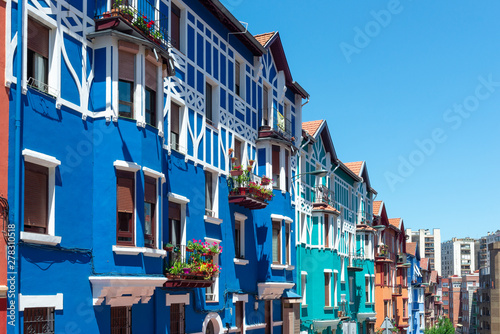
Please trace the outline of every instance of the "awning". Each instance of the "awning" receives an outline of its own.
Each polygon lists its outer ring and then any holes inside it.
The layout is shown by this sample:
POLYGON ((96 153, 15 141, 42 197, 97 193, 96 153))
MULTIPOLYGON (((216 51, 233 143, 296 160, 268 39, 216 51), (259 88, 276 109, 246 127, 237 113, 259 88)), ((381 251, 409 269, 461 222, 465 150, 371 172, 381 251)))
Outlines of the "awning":
POLYGON ((294 283, 282 282, 263 282, 258 284, 258 291, 259 299, 277 299, 281 298, 285 289, 292 289, 295 285, 294 283))
POLYGON ((282 298, 287 300, 288 303, 301 303, 302 301, 302 296, 301 296, 294 292, 290 290, 288 290, 283 293, 282 298))
POLYGON ((313 320, 313 323, 315 331, 321 331, 330 327, 334 329, 336 329, 337 326, 340 321, 340 319, 333 319, 331 320, 313 320))
POLYGON ((118 306, 130 306, 140 302, 144 304, 148 303, 156 288, 161 287, 167 281, 166 277, 146 276, 90 276, 89 280, 92 286, 93 301, 93 305, 97 306, 105 302, 105 305, 118 306))

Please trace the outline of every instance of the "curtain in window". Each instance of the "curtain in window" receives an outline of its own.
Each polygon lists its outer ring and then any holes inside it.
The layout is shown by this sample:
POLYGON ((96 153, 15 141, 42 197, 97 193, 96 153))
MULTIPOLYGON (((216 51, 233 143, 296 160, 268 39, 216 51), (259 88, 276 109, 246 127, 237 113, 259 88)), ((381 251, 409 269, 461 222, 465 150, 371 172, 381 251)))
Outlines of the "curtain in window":
POLYGON ((46 233, 48 222, 48 169, 31 163, 25 162, 25 176, 24 199, 24 219, 25 229, 31 232, 46 233))

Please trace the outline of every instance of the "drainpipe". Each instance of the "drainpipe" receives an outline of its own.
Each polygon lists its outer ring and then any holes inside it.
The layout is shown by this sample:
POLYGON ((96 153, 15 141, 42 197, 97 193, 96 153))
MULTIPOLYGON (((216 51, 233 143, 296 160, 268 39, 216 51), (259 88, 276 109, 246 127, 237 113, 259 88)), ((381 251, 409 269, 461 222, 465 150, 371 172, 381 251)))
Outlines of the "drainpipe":
MULTIPOLYGON (((20 282, 18 270, 19 266, 19 249, 18 244, 20 232, 20 188, 21 174, 20 170, 21 166, 21 125, 22 103, 22 84, 23 70, 22 66, 23 56, 23 21, 24 1, 19 0, 17 14, 17 56, 16 67, 17 77, 15 101, 15 118, 14 129, 15 133, 14 158, 14 210, 12 210, 12 222, 16 225, 15 234, 15 269, 8 272, 15 272, 15 291, 13 300, 15 308, 14 319, 16 326, 11 326, 7 325, 10 333, 20 333, 19 305, 19 301, 17 297, 19 294, 19 286, 20 282)), ((8 321, 12 318, 8 317, 8 321)))
POLYGON ((300 106, 303 107, 310 102, 310 98, 308 95, 307 100, 307 101, 300 106))

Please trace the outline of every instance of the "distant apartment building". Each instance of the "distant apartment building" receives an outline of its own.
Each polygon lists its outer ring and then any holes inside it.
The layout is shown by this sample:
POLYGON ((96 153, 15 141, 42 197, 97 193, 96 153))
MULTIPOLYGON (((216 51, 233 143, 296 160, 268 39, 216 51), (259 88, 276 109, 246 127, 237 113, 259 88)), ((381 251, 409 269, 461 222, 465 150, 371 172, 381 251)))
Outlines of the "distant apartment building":
POLYGON ((499 241, 488 244, 489 260, 489 267, 481 268, 479 277, 480 285, 478 292, 478 309, 479 313, 478 317, 479 329, 478 334, 495 333, 500 333, 500 289, 496 288, 500 286, 500 242, 499 241))
POLYGON ((442 253, 441 260, 443 277, 448 277, 453 275, 460 276, 465 276, 472 273, 476 270, 475 243, 475 239, 469 238, 452 238, 452 240, 442 243, 441 251, 442 253))
POLYGON ((409 238, 408 242, 414 242, 418 243, 419 254, 421 258, 429 258, 429 270, 436 270, 440 276, 442 275, 441 252, 441 242, 440 229, 433 229, 432 233, 427 229, 421 229, 414 231, 410 229, 406 229, 406 234, 409 238))
POLYGON ((486 236, 481 237, 479 241, 479 269, 489 267, 489 258, 488 245, 494 242, 500 241, 500 230, 495 231, 497 232, 488 232, 486 236))
POLYGON ((443 290, 443 310, 444 316, 448 317, 456 328, 459 322, 461 298, 460 300, 462 280, 461 276, 452 276, 450 277, 442 279, 443 285, 442 292, 443 290))
POLYGON ((475 325, 475 321, 471 321, 473 314, 472 315, 474 295, 479 287, 479 272, 474 273, 469 275, 462 276, 461 295, 460 314, 459 318, 462 326, 462 333, 468 333, 477 334, 477 328, 475 325))

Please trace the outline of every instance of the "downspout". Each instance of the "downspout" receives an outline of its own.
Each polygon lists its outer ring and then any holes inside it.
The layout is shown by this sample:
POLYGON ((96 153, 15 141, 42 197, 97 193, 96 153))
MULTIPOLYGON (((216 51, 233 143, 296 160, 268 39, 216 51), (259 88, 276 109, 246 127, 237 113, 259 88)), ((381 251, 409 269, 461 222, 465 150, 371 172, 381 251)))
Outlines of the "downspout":
POLYGON ((303 107, 307 104, 308 104, 310 100, 310 96, 307 96, 307 101, 300 106, 303 107))
MULTIPOLYGON (((20 280, 18 271, 19 265, 19 246, 18 248, 21 221, 20 204, 21 161, 21 130, 22 96, 22 84, 23 70, 22 66, 23 58, 23 22, 24 0, 18 0, 17 17, 17 56, 16 67, 17 77, 15 103, 15 120, 14 129, 15 133, 14 156, 14 210, 12 210, 13 220, 12 220, 16 227, 15 232, 15 266, 14 270, 8 270, 14 272, 15 278, 15 291, 13 300, 14 304, 14 319, 15 326, 7 325, 10 333, 21 333, 21 328, 19 314, 19 299, 16 297, 19 296, 19 288, 20 280)), ((8 316, 8 321, 12 319, 8 316)))

